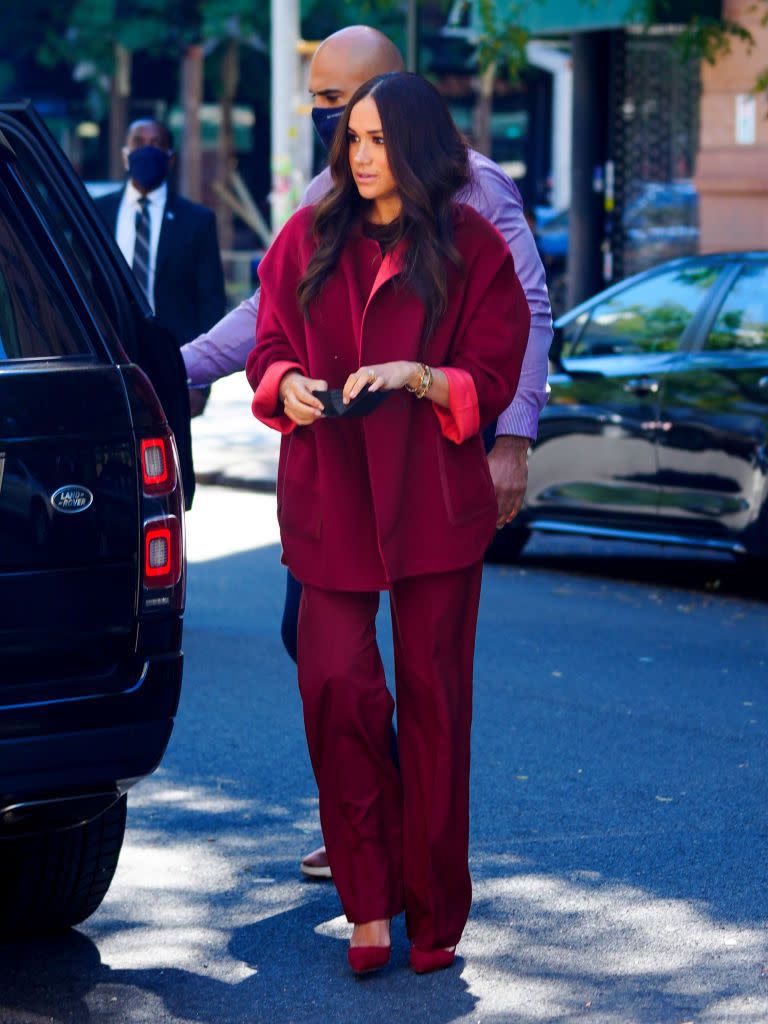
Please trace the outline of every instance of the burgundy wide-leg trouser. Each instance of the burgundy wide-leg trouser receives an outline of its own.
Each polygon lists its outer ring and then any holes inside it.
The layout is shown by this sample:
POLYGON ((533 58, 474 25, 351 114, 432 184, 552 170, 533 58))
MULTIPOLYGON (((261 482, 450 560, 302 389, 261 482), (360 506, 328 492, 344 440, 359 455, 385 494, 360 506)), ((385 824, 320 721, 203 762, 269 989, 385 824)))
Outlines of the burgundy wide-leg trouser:
POLYGON ((405 908, 408 937, 423 950, 456 944, 461 936, 472 902, 468 860, 470 741, 472 702, 472 671, 482 563, 461 570, 393 582, 390 592, 394 638, 400 774, 390 753, 390 730, 394 705, 387 688, 376 639, 375 622, 379 593, 330 591, 305 584, 300 607, 298 633, 298 670, 310 756, 319 790, 321 824, 335 883, 348 920, 357 923, 393 917, 405 908))

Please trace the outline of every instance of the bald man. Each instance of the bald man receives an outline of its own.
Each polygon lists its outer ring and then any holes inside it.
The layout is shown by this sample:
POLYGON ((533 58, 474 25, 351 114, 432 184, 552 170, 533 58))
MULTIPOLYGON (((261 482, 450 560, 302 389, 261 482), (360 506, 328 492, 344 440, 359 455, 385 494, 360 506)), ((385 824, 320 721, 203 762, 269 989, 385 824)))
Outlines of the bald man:
MULTIPOLYGON (((552 337, 551 313, 543 267, 523 211, 522 199, 516 186, 495 163, 475 151, 470 151, 472 182, 468 190, 456 198, 472 206, 496 226, 507 241, 531 311, 531 328, 517 392, 511 406, 499 417, 489 463, 497 495, 500 523, 518 514, 527 487, 527 451, 537 434, 539 415, 547 400, 547 356, 552 337)), ((375 75, 404 69, 400 52, 384 34, 365 26, 351 26, 332 34, 320 45, 311 62, 308 85, 313 101, 312 119, 322 142, 328 147, 345 105, 360 85, 375 75)), ((181 349, 191 385, 204 386, 223 376, 243 369, 248 355, 254 345, 259 296, 258 291, 205 334, 181 349)), ((290 576, 283 626, 283 639, 294 660, 296 623, 300 586, 290 576)), ((332 186, 331 174, 327 168, 309 184, 300 205, 315 204, 332 186)), ((331 877, 322 848, 302 860, 302 872, 317 877, 331 877)))

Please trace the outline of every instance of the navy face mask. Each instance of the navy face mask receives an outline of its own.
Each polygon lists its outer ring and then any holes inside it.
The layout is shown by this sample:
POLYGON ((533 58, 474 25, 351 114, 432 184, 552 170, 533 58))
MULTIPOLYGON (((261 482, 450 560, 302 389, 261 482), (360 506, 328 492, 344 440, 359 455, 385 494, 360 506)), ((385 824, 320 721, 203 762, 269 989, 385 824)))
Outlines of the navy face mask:
POLYGON ((148 145, 131 150, 128 155, 128 168, 131 179, 143 190, 152 191, 160 186, 167 177, 169 167, 170 153, 155 146, 148 145))
POLYGON ((312 108, 312 118, 315 129, 325 149, 329 150, 331 146, 337 125, 344 111, 345 106, 331 108, 315 107, 312 108))

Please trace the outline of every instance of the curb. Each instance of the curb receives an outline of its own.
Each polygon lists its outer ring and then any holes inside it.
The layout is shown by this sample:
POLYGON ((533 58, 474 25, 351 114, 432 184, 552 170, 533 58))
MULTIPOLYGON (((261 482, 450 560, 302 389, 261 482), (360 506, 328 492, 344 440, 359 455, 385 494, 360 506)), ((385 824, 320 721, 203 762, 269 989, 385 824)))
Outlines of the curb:
POLYGON ((213 471, 215 472, 203 472, 195 474, 196 484, 204 486, 216 486, 261 493, 267 493, 272 494, 276 493, 276 481, 271 479, 260 479, 232 476, 225 473, 213 471))

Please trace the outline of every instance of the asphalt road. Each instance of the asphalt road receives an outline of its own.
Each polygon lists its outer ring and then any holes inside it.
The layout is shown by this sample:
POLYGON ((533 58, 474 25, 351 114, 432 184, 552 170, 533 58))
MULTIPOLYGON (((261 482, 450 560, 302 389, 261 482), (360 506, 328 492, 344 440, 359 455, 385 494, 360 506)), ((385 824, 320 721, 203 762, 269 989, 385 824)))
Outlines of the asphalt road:
POLYGON ((401 921, 395 922, 393 965, 365 982, 350 977, 345 956, 346 926, 331 884, 302 881, 297 858, 319 841, 316 794, 305 749, 293 670, 278 640, 283 584, 271 496, 201 487, 188 522, 190 556, 185 685, 177 726, 163 767, 129 797, 129 831, 115 882, 102 907, 82 928, 56 940, 0 946, 0 1024, 158 1024, 200 1021, 209 1024, 365 1024, 427 1022, 647 1024, 764 1024, 768 1019, 768 865, 766 805, 768 715, 768 607, 761 579, 724 559, 677 558, 659 549, 534 539, 519 567, 486 570, 478 641, 474 738, 472 862, 476 897, 456 968, 418 979, 406 968, 407 946, 401 921))

